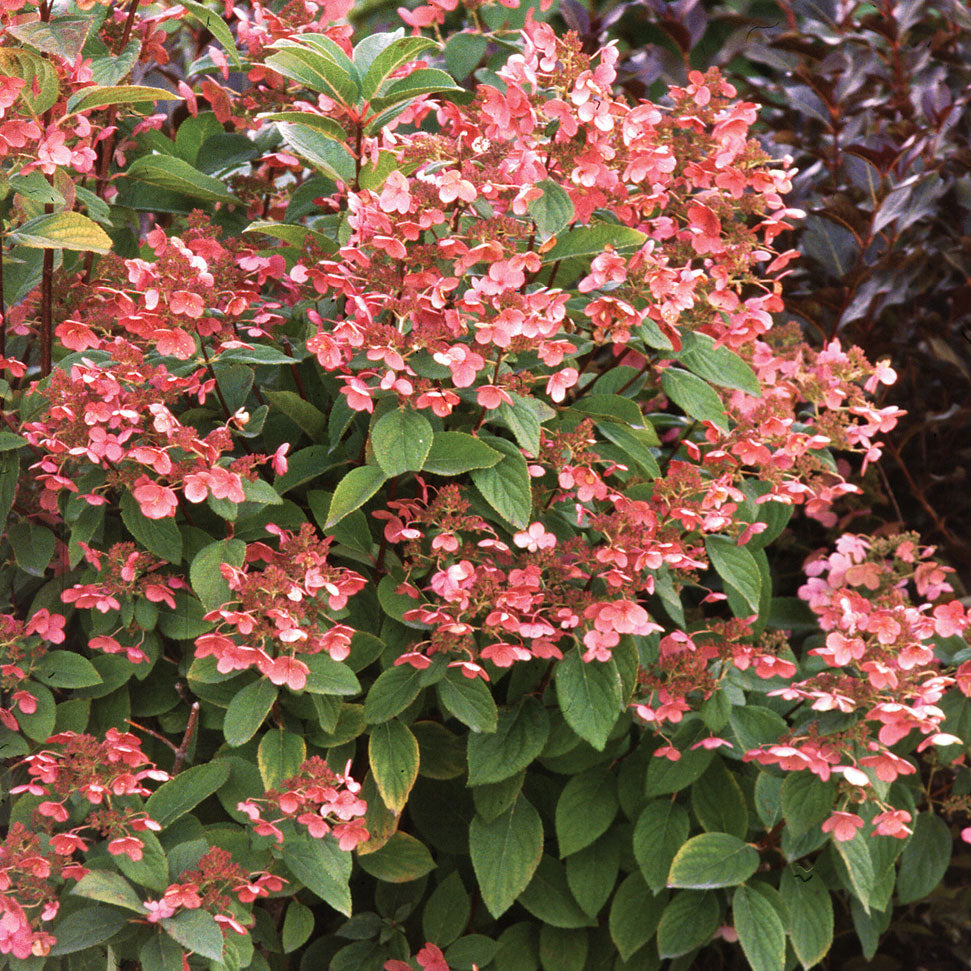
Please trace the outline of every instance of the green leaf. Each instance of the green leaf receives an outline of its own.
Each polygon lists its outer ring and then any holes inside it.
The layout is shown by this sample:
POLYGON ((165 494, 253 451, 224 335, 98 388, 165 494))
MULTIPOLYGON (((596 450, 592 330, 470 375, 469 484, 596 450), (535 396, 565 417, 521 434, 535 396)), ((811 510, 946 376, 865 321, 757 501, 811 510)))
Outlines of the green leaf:
POLYGON ((738 886, 733 895, 732 904, 734 925, 743 951, 753 971, 785 971, 786 932, 781 919, 770 901, 755 889, 747 886, 738 886))
POLYGON ((395 718, 371 728, 368 746, 369 764, 383 802, 394 814, 400 814, 406 803, 410 792, 418 776, 419 764, 419 747, 416 738, 405 724, 395 718))
POLYGON ((563 789, 557 802, 555 816, 556 833, 561 857, 567 856, 591 844, 607 830, 615 818, 619 806, 616 793, 616 778, 606 767, 596 767, 571 777, 563 789))
POLYGON ((662 388, 665 394, 689 416, 700 421, 708 421, 724 431, 728 431, 728 423, 725 413, 725 406, 717 393, 703 380, 690 372, 679 368, 669 367, 662 373, 662 388))
POLYGON ((707 535, 705 539, 705 547, 712 566, 721 578, 732 586, 741 594, 752 613, 758 614, 762 587, 762 575, 754 556, 744 547, 740 547, 729 537, 717 535, 707 535))
POLYGON ((306 943, 313 931, 315 924, 313 912, 296 899, 291 899, 286 911, 281 936, 281 942, 284 953, 290 953, 306 943))
POLYGON ((658 952, 661 958, 672 958, 687 954, 709 941, 717 930, 721 914, 717 898, 714 893, 689 891, 673 895, 665 909, 658 926, 657 935, 658 952))
POLYGON ((311 50, 299 43, 298 38, 288 39, 273 44, 278 51, 265 58, 266 65, 285 77, 313 91, 324 94, 343 105, 353 105, 357 100, 358 94, 357 85, 344 68, 318 50, 311 50))
POLYGON ((219 359, 221 363, 256 364, 261 365, 289 365, 297 363, 294 359, 276 348, 261 344, 255 344, 249 347, 232 348, 221 353, 219 359))
POLYGON ((704 774, 691 788, 691 806, 703 829, 709 832, 723 832, 744 839, 748 828, 748 814, 744 794, 734 776, 728 769, 723 759, 716 756, 704 774))
POLYGON ((174 156, 148 155, 134 160, 125 171, 125 176, 165 189, 205 201, 238 205, 240 201, 225 190, 223 182, 202 172, 183 160, 174 156))
POLYGON ((535 399, 510 394, 513 400, 512 406, 503 401, 498 408, 498 417, 513 433, 519 446, 532 456, 538 456, 540 447, 541 425, 540 415, 534 407, 535 399))
POLYGON ((454 476, 476 469, 488 468, 496 465, 503 457, 503 453, 487 445, 479 439, 462 432, 447 431, 435 433, 433 442, 423 464, 423 471, 444 476, 454 476))
POLYGON ((846 841, 831 840, 831 845, 844 867, 848 882, 848 887, 861 903, 865 911, 869 913, 876 884, 877 876, 874 870, 872 858, 864 835, 859 830, 853 839, 846 841))
POLYGON ((469 785, 479 785, 501 781, 515 774, 530 764, 542 751, 549 733, 549 717, 541 702, 530 696, 524 696, 517 708, 500 710, 496 731, 491 734, 470 734, 468 740, 469 785))
POLYGON ((520 795, 509 809, 491 822, 487 822, 477 815, 471 823, 469 841, 471 858, 483 901, 491 914, 497 918, 505 912, 528 886, 539 864, 543 847, 543 828, 539 814, 524 796, 520 795))
POLYGON ((264 480, 258 478, 251 481, 246 479, 242 480, 245 502, 261 505, 283 505, 284 501, 280 495, 271 484, 264 480))
POLYGON ((734 836, 722 833, 706 833, 691 838, 679 849, 672 862, 667 881, 668 886, 690 889, 710 889, 737 885, 748 879, 758 869, 759 855, 756 849, 734 836))
POLYGON ((185 769, 176 776, 159 787, 146 801, 145 809, 149 816, 161 825, 163 830, 189 812, 224 785, 229 778, 230 764, 219 759, 185 769))
POLYGON ((264 390, 262 394, 274 409, 283 413, 295 423, 312 440, 316 442, 325 442, 327 438, 327 416, 317 408, 294 391, 272 391, 264 390))
POLYGON ((466 755, 464 739, 448 730, 444 725, 437 721, 423 720, 412 724, 411 729, 417 738, 420 754, 419 772, 423 777, 439 780, 453 779, 465 773, 466 767, 466 755))
POLYGON ((220 564, 226 563, 238 568, 243 565, 247 545, 239 539, 219 540, 202 548, 192 560, 189 577, 192 588, 207 611, 214 610, 229 602, 232 598, 229 586, 219 570, 220 564))
POLYGON ((688 815, 683 808, 668 799, 649 802, 639 816, 633 834, 633 851, 641 872, 649 886, 656 893, 666 886, 671 864, 677 852, 685 842, 689 829, 688 815))
MULTIPOLYGON (((342 125, 337 120, 296 110, 285 110, 283 111, 262 113, 257 117, 270 121, 281 121, 308 127, 342 144, 346 141, 347 133, 342 125)), ((260 232, 276 232, 272 227, 281 225, 268 221, 260 221, 249 226, 246 231, 254 230, 258 227, 260 232)), ((304 229, 307 227, 286 225, 285 229, 304 229)), ((313 233, 324 238, 323 234, 313 233)))
POLYGON ((495 971, 535 971, 538 967, 537 936, 535 926, 529 921, 519 921, 506 928, 499 937, 495 963, 495 971))
POLYGON ((720 386, 740 390, 757 397, 761 397, 761 385, 752 367, 729 348, 723 345, 717 345, 713 338, 698 331, 687 331, 682 334, 683 347, 676 359, 695 374, 704 379, 720 386))
POLYGON ((20 570, 34 577, 43 577, 55 551, 56 539, 54 533, 47 527, 24 520, 10 526, 7 531, 7 538, 13 550, 16 563, 20 570))
POLYGON ((321 173, 336 182, 341 182, 348 185, 353 184, 355 176, 355 164, 350 152, 329 134, 303 124, 297 124, 286 122, 278 122, 277 126, 287 146, 297 155, 308 162, 321 173))
MULTIPOLYGON (((640 428, 645 425, 645 420, 637 403, 628 398, 613 394, 592 394, 583 396, 571 405, 572 409, 581 413, 599 418, 605 418, 635 428, 640 428)), ((650 443, 656 445, 660 444, 655 435, 650 443)))
POLYGON ((462 96, 466 94, 465 89, 455 84, 454 80, 445 72, 438 69, 419 69, 403 78, 394 81, 382 92, 381 96, 371 99, 371 109, 379 112, 403 102, 409 102, 423 94, 449 93, 462 96))
POLYGON ((807 970, 822 961, 832 945, 834 932, 834 915, 831 895, 823 879, 816 872, 808 875, 789 866, 783 872, 780 883, 780 892, 787 905, 789 916, 788 930, 794 951, 803 967, 807 970))
POLYGON ((464 32, 454 34, 447 39, 445 46, 444 53, 447 70, 457 79, 464 79, 473 71, 480 62, 488 47, 488 38, 477 33, 464 32))
POLYGON ((759 819, 767 830, 772 828, 782 820, 782 812, 781 791, 784 779, 761 772, 756 780, 754 792, 754 803, 759 819))
POLYGON ((556 182, 550 179, 545 179, 534 185, 543 191, 542 196, 531 201, 528 206, 528 210, 540 232, 547 236, 555 236, 565 229, 574 218, 575 212, 573 203, 568 193, 556 182))
POLYGON ((51 108, 57 102, 60 92, 59 79, 53 65, 49 60, 30 50, 6 47, 0 50, 0 72, 6 76, 19 77, 27 83, 19 91, 19 99, 31 114, 38 118, 51 108))
POLYGON ((729 723, 739 751, 744 753, 767 743, 776 742, 790 727, 776 711, 757 705, 748 704, 744 706, 737 705, 732 707, 729 716, 729 723))
POLYGON ((543 968, 555 968, 559 971, 581 971, 588 966, 587 959, 590 948, 590 932, 585 928, 571 929, 556 928, 550 925, 541 925, 540 930, 540 963, 543 968))
POLYGON ((244 744, 251 739, 262 724, 276 699, 279 689, 268 680, 262 677, 240 690, 233 698, 226 712, 223 725, 223 732, 227 743, 231 746, 236 747, 244 744))
POLYGON ((552 856, 544 855, 541 860, 532 879, 526 889, 519 895, 518 902, 528 911, 541 922, 556 927, 569 929, 590 926, 594 923, 581 909, 570 892, 563 865, 552 856))
POLYGON ((109 54, 107 48, 99 37, 89 37, 85 47, 92 52, 91 63, 92 78, 98 85, 115 85, 129 75, 141 55, 142 45, 140 38, 136 36, 131 38, 122 51, 109 54))
POLYGON ((361 692, 361 686, 356 676, 346 663, 336 661, 324 652, 313 655, 304 655, 302 659, 309 669, 307 683, 304 690, 313 695, 353 696, 361 692))
POLYGON ((373 426, 370 439, 376 461, 390 479, 407 471, 420 471, 432 446, 433 432, 430 422, 424 415, 416 411, 395 409, 384 414, 373 426))
POLYGON ((345 916, 350 916, 352 903, 348 884, 352 869, 352 859, 350 854, 340 850, 336 841, 331 837, 316 839, 304 835, 288 837, 283 846, 282 853, 283 861, 295 877, 320 899, 345 916))
POLYGON ((296 38, 288 38, 278 43, 280 47, 291 47, 301 44, 321 54, 337 65, 352 82, 359 91, 361 78, 360 71, 358 67, 335 40, 326 34, 320 33, 308 33, 300 35, 296 38))
POLYGON ((948 825, 938 816, 928 812, 917 814, 913 829, 913 835, 902 852, 899 873, 897 880, 897 899, 900 904, 912 903, 926 897, 940 883, 950 863, 953 847, 953 839, 948 825))
POLYGON ((0 528, 8 521, 11 508, 16 494, 20 468, 20 456, 15 452, 0 453, 0 528))
POLYGON ((74 63, 82 52, 89 32, 95 24, 94 17, 83 17, 57 16, 47 22, 31 21, 19 24, 12 23, 6 27, 5 32, 27 45, 39 51, 53 55, 74 63))
POLYGON ((98 945, 114 937, 130 920, 129 916, 114 907, 97 904, 61 914, 48 929, 57 940, 50 952, 50 956, 55 958, 76 953, 98 945))
POLYGON ((183 101, 183 96, 164 89, 141 85, 115 85, 111 86, 86 87, 78 91, 68 99, 67 108, 69 114, 79 113, 106 106, 124 104, 122 105, 153 104, 159 101, 183 101))
POLYGON ((183 910, 175 916, 161 921, 162 926, 168 935, 188 951, 213 961, 219 962, 223 961, 223 936, 219 925, 211 914, 201 909, 183 910))
POLYGON ((837 793, 835 784, 831 782, 824 782, 809 771, 787 773, 781 787, 781 799, 782 815, 792 836, 797 838, 807 833, 825 820, 833 808, 837 793))
POLYGON ((640 248, 648 240, 646 234, 632 228, 618 224, 604 222, 591 225, 575 227, 567 234, 558 240, 554 247, 542 257, 544 263, 551 263, 566 259, 581 257, 594 257, 604 252, 609 245, 619 252, 631 252, 640 248))
POLYGON ((630 428, 617 422, 597 422, 597 428, 607 439, 622 449, 632 461, 638 465, 649 478, 660 478, 661 471, 656 458, 650 450, 658 441, 654 430, 630 428))
POLYGON ((301 765, 307 759, 307 749, 303 738, 296 734, 280 729, 274 729, 267 732, 260 741, 257 754, 257 761, 261 777, 267 790, 277 788, 282 780, 290 778, 297 774, 301 765))
POLYGON ((373 496, 387 479, 385 472, 379 466, 365 465, 351 469, 341 480, 336 487, 324 528, 329 529, 353 511, 359 508, 373 496))
POLYGON ((8 430, 4 429, 0 429, 0 452, 16 450, 26 446, 28 442, 23 437, 8 430))
POLYGON ((138 956, 141 971, 171 971, 181 965, 183 958, 183 952, 181 946, 159 929, 149 937, 139 949, 138 956))
POLYGON ((491 692, 485 682, 478 677, 469 679, 453 668, 436 686, 440 703, 444 709, 476 733, 490 733, 496 730, 498 722, 498 711, 491 692))
POLYGON ((531 483, 527 464, 518 447, 503 439, 489 436, 485 440, 490 447, 503 453, 503 458, 492 467, 473 469, 470 474, 475 485, 492 508, 505 520, 519 529, 525 529, 529 524, 532 514, 532 498, 531 483))
POLYGON ((612 902, 609 917, 609 929, 611 938, 620 954, 622 960, 626 961, 646 944, 655 934, 667 901, 667 894, 654 896, 639 872, 635 872, 628 875, 618 889, 612 902))
POLYGON ((389 668, 382 672, 372 685, 365 700, 364 713, 369 724, 377 724, 387 721, 400 713, 414 701, 422 687, 422 672, 409 664, 401 664, 389 668))
POLYGON ((157 519, 150 519, 144 516, 132 493, 127 491, 121 496, 120 507, 122 521, 134 539, 149 551, 172 564, 179 564, 182 559, 182 535, 173 518, 157 519))
MULTIPOLYGON (((337 542, 368 555, 371 553, 373 544, 367 517, 360 509, 351 513, 328 531, 337 542)), ((326 522, 332 498, 332 494, 323 490, 314 489, 307 492, 307 501, 314 518, 321 527, 326 522)))
POLYGON ((585 913, 592 918, 597 916, 615 887, 620 863, 621 841, 615 829, 608 831, 591 845, 569 856, 565 862, 567 881, 570 891, 585 913))
POLYGON ((37 703, 36 710, 29 714, 18 711, 17 718, 22 734, 34 741, 43 742, 53 733, 56 714, 56 705, 51 691, 43 685, 35 682, 30 685, 30 692, 34 697, 37 703))
POLYGON ((141 859, 133 860, 123 853, 115 859, 116 865, 129 880, 138 885, 162 894, 169 884, 168 862, 164 851, 158 839, 152 831, 139 832, 138 837, 143 843, 141 859))
MULTIPOLYGON (((500 782, 473 786, 472 793, 475 810, 479 817, 486 822, 491 822, 510 808, 521 793, 526 771, 524 768, 514 775, 500 782)), ((463 757, 463 770, 466 761, 463 757)))
POLYGON ((238 71, 242 66, 231 30, 219 12, 213 11, 195 0, 180 1, 180 5, 184 7, 189 18, 203 24, 223 48, 232 64, 238 71))
POLYGON ((599 751, 603 751, 607 740, 623 708, 623 698, 620 678, 615 660, 583 662, 579 648, 570 652, 557 664, 554 678, 557 698, 564 718, 574 732, 599 751))
POLYGON ((165 636, 175 640, 190 640, 212 629, 212 623, 202 619, 205 612, 198 598, 178 590, 175 595, 176 606, 175 610, 165 610, 159 613, 158 629, 165 636))
POLYGON ((60 212, 37 216, 7 234, 7 240, 25 247, 36 249, 64 249, 105 254, 111 251, 112 243, 110 238, 99 225, 86 216, 76 212, 60 212))
POLYGON ((54 650, 46 653, 35 666, 30 674, 32 678, 52 688, 82 688, 102 684, 102 679, 94 665, 87 659, 74 651, 54 650))
POLYGON ((418 879, 435 868, 435 863, 428 849, 421 841, 410 835, 399 831, 393 834, 389 840, 379 849, 372 853, 358 856, 358 863, 364 871, 379 880, 388 883, 404 883, 418 879))
POLYGON ((297 247, 303 247, 308 237, 327 251, 332 252, 336 251, 334 245, 327 236, 306 226, 263 220, 256 220, 242 231, 248 233, 259 233, 297 247))
POLYGON ((398 37, 394 34, 379 34, 366 37, 355 49, 355 64, 365 52, 364 44, 378 45, 390 38, 394 38, 370 61, 363 78, 361 88, 364 99, 369 101, 380 93, 382 87, 394 72, 404 65, 417 59, 421 54, 435 49, 436 45, 430 39, 422 37, 398 37))
POLYGON ((146 912, 142 901, 130 883, 121 875, 113 871, 91 870, 70 890, 72 894, 131 910, 144 917, 146 912))
MULTIPOLYGON (((44 174, 37 169, 25 175, 21 174, 10 176, 7 183, 12 191, 33 202, 45 205, 51 205, 57 208, 64 207, 66 203, 64 195, 48 182, 44 174)), ((5 430, 5 434, 9 436, 15 433, 5 430)))
POLYGON ((435 942, 441 947, 446 947, 459 937, 468 925, 471 909, 471 900, 457 871, 452 871, 432 892, 424 909, 422 917, 422 932, 426 940, 435 942))
POLYGON ((376 161, 368 161, 362 166, 358 175, 358 182, 361 188, 370 190, 375 193, 379 193, 392 172, 399 170, 399 162, 396 153, 382 148, 376 161))

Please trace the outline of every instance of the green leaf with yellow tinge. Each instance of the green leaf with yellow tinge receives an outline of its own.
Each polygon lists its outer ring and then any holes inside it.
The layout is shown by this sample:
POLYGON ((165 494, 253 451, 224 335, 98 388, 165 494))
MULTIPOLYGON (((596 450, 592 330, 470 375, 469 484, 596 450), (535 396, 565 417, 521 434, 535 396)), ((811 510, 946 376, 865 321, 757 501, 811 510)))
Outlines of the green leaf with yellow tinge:
POLYGON ((368 746, 369 764, 381 797, 388 809, 397 814, 402 811, 417 778, 419 767, 419 745, 412 731, 396 717, 372 727, 368 746))
POLYGON ((68 113, 79 113, 97 108, 121 104, 128 105, 150 105, 160 101, 179 101, 184 100, 182 96, 164 89, 141 85, 115 85, 84 88, 68 99, 68 113))
POLYGON ((338 484, 333 495, 324 528, 329 529, 370 499, 387 479, 387 475, 379 466, 365 465, 351 469, 338 484))
POLYGON ((421 841, 410 835, 400 831, 393 834, 389 840, 379 849, 372 853, 358 856, 358 863, 363 870, 380 881, 391 883, 403 883, 418 879, 435 868, 435 863, 428 849, 421 841))
POLYGON ((470 827, 470 853, 483 901, 491 914, 497 918, 506 911, 529 884, 541 859, 543 846, 543 828, 539 813, 521 793, 510 808, 489 823, 476 815, 470 827))
POLYGON ((732 900, 733 922, 744 954, 753 971, 785 971, 786 932, 781 919, 771 902, 756 889, 742 885, 735 890, 732 900))
POLYGON ((668 886, 689 889, 710 889, 732 886, 742 883, 755 873, 759 862, 758 851, 737 837, 724 833, 704 833, 688 840, 679 850, 672 861, 667 882, 668 886))
POLYGON ((266 789, 277 788, 282 780, 296 775, 307 754, 305 741, 299 735, 278 728, 267 732, 260 741, 257 754, 257 761, 262 780, 266 789))
POLYGON ((30 248, 39 249, 64 249, 105 254, 111 251, 112 242, 103 229, 91 219, 77 212, 62 212, 42 215, 30 220, 6 235, 11 242, 30 248))

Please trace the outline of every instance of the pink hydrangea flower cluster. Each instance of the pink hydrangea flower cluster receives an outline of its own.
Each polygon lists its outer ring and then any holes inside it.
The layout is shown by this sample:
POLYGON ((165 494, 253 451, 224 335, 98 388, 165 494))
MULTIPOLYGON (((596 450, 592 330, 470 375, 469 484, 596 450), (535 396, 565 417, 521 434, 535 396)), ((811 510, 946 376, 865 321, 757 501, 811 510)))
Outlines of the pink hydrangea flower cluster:
POLYGON ((362 787, 350 777, 350 762, 341 773, 333 772, 322 758, 315 756, 303 762, 295 775, 283 780, 261 798, 250 798, 238 804, 237 809, 250 818, 258 835, 271 837, 278 843, 284 842, 285 830, 292 831, 295 825, 304 829, 311 837, 319 839, 332 833, 341 850, 349 851, 370 838, 364 822, 368 804, 358 795, 362 787))

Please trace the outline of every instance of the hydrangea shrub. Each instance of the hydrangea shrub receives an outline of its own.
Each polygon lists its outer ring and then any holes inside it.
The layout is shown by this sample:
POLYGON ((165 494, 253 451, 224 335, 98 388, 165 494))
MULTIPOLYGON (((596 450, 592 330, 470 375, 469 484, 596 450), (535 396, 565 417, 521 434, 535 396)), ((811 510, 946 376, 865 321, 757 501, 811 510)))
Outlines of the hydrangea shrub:
POLYGON ((0 506, 6 515, 0 631, 7 835, 0 848, 0 951, 12 967, 479 969, 687 967, 707 947, 761 971, 818 964, 847 908, 865 954, 875 953, 895 902, 919 900, 938 885, 967 812, 968 612, 917 535, 844 535, 805 562, 803 583, 792 581, 785 547, 793 514, 832 529, 856 468, 875 462, 900 413, 873 398, 895 372, 835 340, 813 349, 784 318, 785 233, 802 214, 784 202, 794 172, 749 136, 756 113, 716 71, 693 74, 658 103, 632 103, 614 92, 616 49, 589 52, 545 23, 546 9, 483 5, 467 30, 442 37, 447 3, 401 12, 412 32, 355 32, 343 2, 229 8, 18 4, 2 10, 3 308, 0 506), (458 84, 485 58, 476 85, 458 84))

